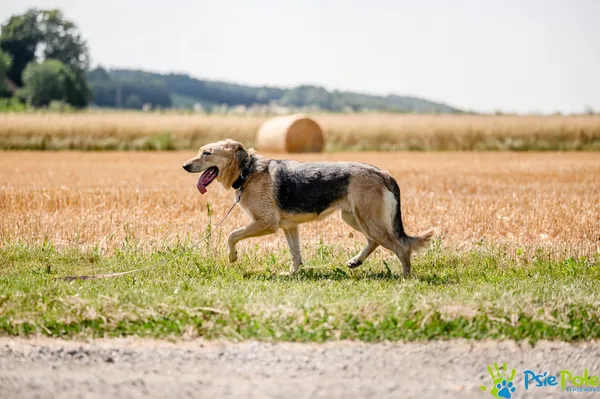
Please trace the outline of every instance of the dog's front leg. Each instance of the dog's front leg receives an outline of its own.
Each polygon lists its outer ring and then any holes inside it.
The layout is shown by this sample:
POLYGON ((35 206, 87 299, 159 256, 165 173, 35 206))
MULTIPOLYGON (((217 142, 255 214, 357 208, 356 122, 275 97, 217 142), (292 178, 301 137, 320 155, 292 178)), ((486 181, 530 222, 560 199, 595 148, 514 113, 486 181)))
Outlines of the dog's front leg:
POLYGON ((254 221, 249 224, 232 232, 228 237, 229 257, 230 262, 235 262, 237 259, 237 255, 236 244, 240 241, 248 238, 260 236, 269 234, 273 234, 277 232, 278 228, 278 224, 267 224, 254 221))
POLYGON ((297 226, 288 229, 284 229, 284 233, 289 247, 292 258, 290 269, 290 274, 292 275, 296 273, 299 269, 302 264, 301 250, 300 245, 300 240, 299 229, 297 226))

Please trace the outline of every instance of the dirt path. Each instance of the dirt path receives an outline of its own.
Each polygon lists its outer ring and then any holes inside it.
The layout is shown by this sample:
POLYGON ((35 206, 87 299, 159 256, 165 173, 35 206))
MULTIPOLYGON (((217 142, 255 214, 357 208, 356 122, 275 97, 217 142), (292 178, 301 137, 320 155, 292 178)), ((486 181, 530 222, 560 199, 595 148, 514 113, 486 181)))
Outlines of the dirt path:
MULTIPOLYGON (((198 341, 175 343, 146 340, 97 340, 90 343, 43 339, 35 340, 0 338, 0 398, 154 398, 177 397, 310 398, 400 398, 405 397, 426 398, 483 398, 492 396, 481 391, 480 385, 491 385, 486 367, 494 362, 506 362, 518 370, 513 397, 524 398, 523 371, 527 369, 555 374, 564 368, 579 373, 586 367, 592 375, 600 375, 600 343, 571 345, 560 343, 540 343, 533 348, 526 344, 486 342, 472 343, 463 341, 397 344, 332 343, 323 345, 311 344, 220 343, 198 341)), ((553 388, 531 388, 526 392, 531 397, 600 397, 600 393, 569 393, 553 388)))

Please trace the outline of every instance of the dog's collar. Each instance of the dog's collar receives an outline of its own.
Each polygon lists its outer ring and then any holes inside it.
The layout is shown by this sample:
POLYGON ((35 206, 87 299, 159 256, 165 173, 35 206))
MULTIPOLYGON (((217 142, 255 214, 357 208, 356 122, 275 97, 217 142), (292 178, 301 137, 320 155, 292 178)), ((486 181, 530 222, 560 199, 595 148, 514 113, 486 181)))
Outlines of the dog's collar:
POLYGON ((247 168, 244 168, 240 174, 240 175, 232 185, 232 188, 236 189, 241 189, 248 178, 250 172, 250 168, 246 167, 247 168))

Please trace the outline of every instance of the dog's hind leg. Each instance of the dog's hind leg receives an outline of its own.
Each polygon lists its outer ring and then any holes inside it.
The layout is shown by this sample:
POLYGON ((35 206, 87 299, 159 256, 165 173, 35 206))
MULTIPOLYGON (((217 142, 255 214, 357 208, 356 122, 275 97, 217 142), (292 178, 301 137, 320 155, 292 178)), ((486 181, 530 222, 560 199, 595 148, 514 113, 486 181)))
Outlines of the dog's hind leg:
POLYGON ((347 266, 350 268, 355 268, 361 265, 366 258, 379 246, 375 241, 370 240, 372 239, 367 238, 367 244, 360 253, 348 261, 347 266))
MULTIPOLYGON (((355 268, 361 265, 364 261, 379 245, 374 241, 367 237, 367 244, 360 253, 348 261, 347 266, 351 268, 355 268)), ((356 230, 364 233, 361 229, 354 215, 346 211, 342 210, 341 215, 342 220, 352 227, 356 230)))
MULTIPOLYGON (((393 234, 388 234, 377 229, 371 229, 367 231, 374 237, 372 242, 369 238, 369 243, 373 242, 373 249, 375 249, 379 245, 393 252, 398 258, 402 264, 403 269, 403 273, 406 277, 411 271, 411 262, 410 258, 411 254, 410 248, 400 240, 396 238, 393 234)), ((355 258, 359 259, 362 254, 366 252, 369 247, 369 245, 355 258)), ((348 266, 352 267, 349 262, 348 266)))
POLYGON ((399 259, 402 264, 403 270, 403 275, 408 276, 411 272, 411 251, 409 247, 400 242, 400 243, 396 242, 395 248, 396 249, 392 250, 399 259))
POLYGON ((290 268, 290 274, 294 274, 298 271, 302 264, 301 250, 300 241, 299 228, 296 226, 288 229, 284 229, 284 233, 289 247, 292 258, 290 268))
MULTIPOLYGON (((399 259, 403 267, 403 275, 409 275, 411 270, 410 257, 411 253, 410 246, 401 239, 397 238, 394 233, 391 226, 386 226, 386 221, 377 222, 382 219, 379 214, 373 209, 366 208, 362 213, 357 209, 358 217, 351 215, 359 228, 368 238, 368 245, 359 255, 350 261, 360 260, 361 255, 365 253, 367 257, 370 252, 366 253, 371 242, 373 242, 373 250, 379 245, 393 252, 399 259)), ((349 262, 348 266, 352 267, 349 262)))
POLYGON ((366 233, 376 243, 375 246, 379 245, 393 252, 399 259, 402 264, 403 269, 403 273, 406 277, 411 271, 411 265, 410 261, 411 251, 409 246, 403 240, 396 237, 392 231, 387 231, 379 226, 375 223, 363 220, 362 224, 366 233))
POLYGON ((385 233, 379 232, 383 234, 378 234, 374 236, 374 238, 378 244, 387 249, 391 251, 397 256, 401 263, 403 268, 403 275, 406 276, 411 273, 411 251, 409 246, 400 239, 396 238, 393 233, 385 233))
POLYGON ((236 244, 240 241, 248 238, 277 233, 278 228, 278 224, 270 224, 260 223, 256 221, 252 221, 251 223, 232 232, 228 237, 229 257, 230 262, 235 262, 237 259, 237 255, 236 244))

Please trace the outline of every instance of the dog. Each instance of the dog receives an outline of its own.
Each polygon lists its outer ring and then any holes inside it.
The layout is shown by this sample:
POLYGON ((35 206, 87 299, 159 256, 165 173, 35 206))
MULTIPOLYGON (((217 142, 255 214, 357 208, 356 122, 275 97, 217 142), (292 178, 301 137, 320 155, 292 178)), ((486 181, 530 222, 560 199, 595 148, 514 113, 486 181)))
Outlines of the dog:
POLYGON ((377 247, 381 246, 393 252, 402 264, 404 276, 411 273, 411 253, 427 244, 433 236, 433 229, 419 236, 408 236, 404 229, 401 216, 400 192, 398 184, 390 174, 372 165, 355 162, 300 162, 289 160, 273 160, 262 156, 252 149, 246 149, 241 143, 228 139, 202 146, 197 155, 184 163, 182 168, 191 173, 204 172, 198 179, 197 187, 201 194, 206 194, 208 185, 215 180, 226 189, 233 188, 240 199, 238 203, 250 220, 249 224, 232 232, 228 237, 229 262, 235 262, 237 258, 236 244, 244 239, 276 233, 279 228, 283 229, 292 258, 289 273, 294 275, 303 264, 301 253, 299 229, 300 224, 322 219, 339 209, 343 221, 366 236, 367 244, 360 253, 348 261, 347 266, 353 268, 359 267, 377 247))

